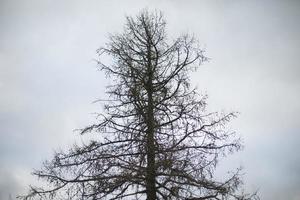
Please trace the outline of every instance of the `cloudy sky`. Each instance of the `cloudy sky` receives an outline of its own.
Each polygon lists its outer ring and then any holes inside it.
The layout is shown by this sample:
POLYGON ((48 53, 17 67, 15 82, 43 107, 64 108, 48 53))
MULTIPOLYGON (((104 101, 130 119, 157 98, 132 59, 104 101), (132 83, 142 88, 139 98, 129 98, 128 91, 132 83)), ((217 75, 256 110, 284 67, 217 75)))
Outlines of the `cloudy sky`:
POLYGON ((55 149, 66 148, 78 137, 75 129, 82 128, 94 120, 93 112, 101 111, 100 105, 91 103, 103 95, 107 82, 93 60, 96 56, 95 50, 107 41, 108 33, 120 32, 125 21, 124 15, 134 15, 144 8, 162 10, 168 23, 168 33, 171 38, 186 32, 194 34, 206 50, 206 55, 212 59, 192 75, 193 83, 198 86, 199 90, 208 94, 210 110, 240 111, 239 117, 231 125, 243 138, 245 146, 243 151, 232 156, 220 163, 222 170, 244 166, 244 174, 245 190, 249 192, 257 190, 263 200, 300 200, 300 194, 300 67, 299 63, 300 47, 300 1, 251 0, 247 1, 233 0, 222 1, 206 0, 185 1, 175 0, 97 0, 84 1, 26 0, 0 0, 0 200, 25 192, 28 185, 36 181, 30 174, 33 168, 39 168, 43 160, 50 158, 55 149))

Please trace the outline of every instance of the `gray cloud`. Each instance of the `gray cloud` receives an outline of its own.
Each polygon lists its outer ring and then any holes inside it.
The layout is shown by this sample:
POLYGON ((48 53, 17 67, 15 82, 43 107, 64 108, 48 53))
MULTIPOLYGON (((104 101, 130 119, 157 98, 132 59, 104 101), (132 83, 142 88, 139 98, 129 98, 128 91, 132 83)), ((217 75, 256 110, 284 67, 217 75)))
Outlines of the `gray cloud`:
POLYGON ((15 168, 13 172, 12 169, 2 168, 0 168, 0 178, 1 176, 0 183, 0 199, 3 200, 9 200, 10 195, 11 197, 11 198, 15 199, 15 194, 20 193, 18 192, 24 191, 24 184, 22 180, 25 175, 26 177, 26 174, 22 174, 17 170, 15 168))
POLYGON ((0 89, 0 164, 0 199, 6 199, 8 190, 13 195, 24 191, 25 186, 32 182, 29 174, 32 168, 38 168, 42 160, 51 157, 53 149, 72 144, 76 138, 73 130, 89 124, 93 119, 92 113, 100 110, 99 105, 90 103, 102 95, 109 80, 104 80, 104 75, 97 71, 92 59, 96 57, 95 50, 106 42, 108 33, 122 30, 125 14, 133 15, 142 8, 161 9, 167 18, 169 35, 175 36, 185 32, 194 33, 206 49, 211 61, 200 68, 193 76, 193 81, 201 91, 208 93, 210 110, 237 110, 241 112, 239 118, 232 123, 232 128, 241 133, 245 142, 245 150, 221 162, 221 168, 229 169, 242 164, 246 171, 245 181, 248 192, 259 188, 263 199, 299 199, 300 159, 295 149, 299 146, 299 141, 300 85, 298 61, 297 57, 300 51, 300 28, 298 24, 300 17, 298 1, 206 1, 141 1, 90 1, 86 3, 79 1, 4 1, 0 1, 0 89))

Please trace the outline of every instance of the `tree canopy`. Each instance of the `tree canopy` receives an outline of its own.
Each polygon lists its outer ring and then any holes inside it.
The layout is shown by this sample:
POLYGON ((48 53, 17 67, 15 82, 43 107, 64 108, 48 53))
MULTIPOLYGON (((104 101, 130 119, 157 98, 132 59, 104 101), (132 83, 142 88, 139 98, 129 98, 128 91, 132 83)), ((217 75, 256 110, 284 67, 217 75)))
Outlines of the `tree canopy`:
POLYGON ((113 84, 106 87, 109 98, 106 102, 103 110, 99 115, 99 121, 81 130, 81 134, 97 134, 101 139, 93 140, 86 144, 76 145, 67 152, 57 152, 52 160, 45 162, 41 170, 37 170, 33 173, 48 184, 43 187, 31 187, 30 193, 20 198, 27 199, 122 199, 145 199, 149 200, 164 199, 197 200, 208 199, 254 199, 255 195, 238 194, 241 183, 239 171, 234 172, 227 180, 217 180, 214 175, 218 160, 222 157, 241 148, 241 142, 234 132, 227 130, 226 125, 235 116, 234 112, 225 114, 216 112, 206 112, 207 96, 199 94, 196 89, 191 86, 190 77, 190 72, 197 70, 200 65, 207 60, 196 39, 188 35, 183 35, 174 40, 169 39, 166 33, 166 23, 162 14, 158 12, 151 13, 145 10, 134 17, 127 17, 123 32, 111 35, 107 44, 98 50, 99 58, 98 64, 101 70, 111 79, 113 84), (109 56, 112 61, 105 63, 101 60, 105 56, 109 56))

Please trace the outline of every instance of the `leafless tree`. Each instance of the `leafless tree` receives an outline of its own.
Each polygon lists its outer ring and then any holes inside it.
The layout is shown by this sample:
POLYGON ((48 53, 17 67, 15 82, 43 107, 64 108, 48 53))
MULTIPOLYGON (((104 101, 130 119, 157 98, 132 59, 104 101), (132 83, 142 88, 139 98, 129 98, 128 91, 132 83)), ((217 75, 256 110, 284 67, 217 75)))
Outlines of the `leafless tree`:
POLYGON ((215 112, 209 114, 206 110, 206 96, 199 95, 196 90, 190 86, 189 72, 196 70, 207 59, 194 38, 187 35, 182 36, 172 41, 167 38, 165 21, 161 13, 157 12, 153 13, 144 10, 134 18, 128 16, 123 33, 111 35, 108 43, 105 47, 98 50, 100 58, 98 62, 99 66, 114 83, 106 88, 109 98, 105 104, 103 113, 99 115, 99 123, 89 126, 81 131, 81 134, 97 134, 102 138, 85 144, 75 146, 67 152, 57 152, 52 160, 44 163, 43 169, 34 171, 34 175, 48 183, 47 187, 31 187, 29 194, 20 198, 27 199, 145 199, 149 200, 164 199, 192 200, 215 199, 256 199, 253 195, 237 195, 241 184, 239 171, 235 172, 228 179, 219 181, 214 177, 214 173, 218 159, 230 153, 240 149, 241 145, 234 133, 227 130, 226 125, 231 119, 235 117, 235 113, 224 114, 215 112), (100 59, 107 55, 112 58, 111 62, 105 63, 100 59))

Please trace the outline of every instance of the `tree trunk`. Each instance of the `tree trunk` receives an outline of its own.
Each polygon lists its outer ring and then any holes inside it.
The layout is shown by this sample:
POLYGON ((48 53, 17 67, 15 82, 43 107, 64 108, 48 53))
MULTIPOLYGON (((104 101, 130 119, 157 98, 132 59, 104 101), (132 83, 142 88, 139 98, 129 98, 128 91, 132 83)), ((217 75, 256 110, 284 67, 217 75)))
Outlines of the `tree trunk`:
POLYGON ((155 169, 155 156, 154 129, 154 123, 153 112, 149 112, 147 116, 151 118, 148 118, 149 122, 148 122, 147 141, 147 165, 146 184, 147 196, 147 200, 156 200, 156 195, 155 178, 156 174, 155 169))
POLYGON ((153 75, 153 71, 151 63, 151 52, 150 41, 148 41, 149 43, 147 55, 148 62, 147 65, 148 77, 147 85, 148 99, 147 120, 147 165, 146 184, 147 196, 147 200, 156 200, 156 186, 155 179, 156 175, 155 162, 155 152, 154 131, 155 133, 154 126, 154 116, 153 95, 153 81, 152 83, 153 75))

